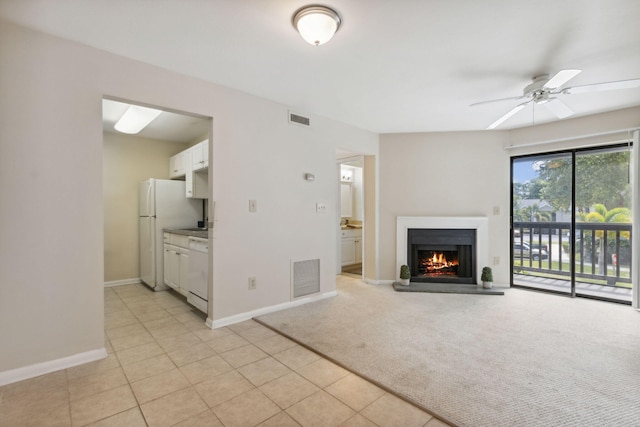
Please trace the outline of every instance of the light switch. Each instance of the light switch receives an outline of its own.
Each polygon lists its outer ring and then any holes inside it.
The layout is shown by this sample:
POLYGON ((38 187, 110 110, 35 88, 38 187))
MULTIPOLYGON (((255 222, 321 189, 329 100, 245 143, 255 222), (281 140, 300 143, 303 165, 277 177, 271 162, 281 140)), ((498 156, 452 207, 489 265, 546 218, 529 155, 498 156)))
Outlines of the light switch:
POLYGON ((258 212, 257 211, 257 201, 255 200, 249 200, 249 212, 254 213, 258 212))
POLYGON ((327 204, 318 202, 317 204, 316 202, 316 213, 326 213, 326 205, 327 204))

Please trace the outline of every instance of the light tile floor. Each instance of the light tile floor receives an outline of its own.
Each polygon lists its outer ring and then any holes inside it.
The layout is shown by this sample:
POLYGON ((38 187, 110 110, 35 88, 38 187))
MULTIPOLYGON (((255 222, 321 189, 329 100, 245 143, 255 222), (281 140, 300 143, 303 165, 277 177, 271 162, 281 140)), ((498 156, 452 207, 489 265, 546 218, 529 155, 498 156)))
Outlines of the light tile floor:
POLYGON ((102 360, 1 387, 0 392, 0 426, 212 426, 420 426, 437 427, 446 425, 424 412, 254 321, 248 321, 212 330, 204 325, 204 317, 173 292, 153 292, 143 285, 128 285, 105 289, 105 343, 109 356, 102 360))

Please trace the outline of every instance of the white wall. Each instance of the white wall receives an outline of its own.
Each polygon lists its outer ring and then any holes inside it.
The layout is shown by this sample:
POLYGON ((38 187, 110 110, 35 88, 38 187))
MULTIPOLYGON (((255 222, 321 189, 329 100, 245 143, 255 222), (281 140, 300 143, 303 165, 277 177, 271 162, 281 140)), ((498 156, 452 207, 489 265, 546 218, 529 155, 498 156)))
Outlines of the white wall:
POLYGON ((220 115, 214 115, 214 197, 216 201, 216 216, 214 252, 225 252, 214 258, 214 321, 237 314, 281 303, 290 299, 290 260, 321 259, 321 293, 335 290, 336 212, 339 201, 335 183, 335 143, 341 143, 370 141, 372 149, 377 149, 377 136, 311 115, 311 129, 287 123, 287 108, 264 102, 246 102, 220 115), (257 290, 247 291, 248 276, 257 277, 257 290), (315 211, 316 202, 327 203, 327 213, 318 215, 315 211), (248 202, 251 198, 257 200, 257 213, 248 212, 248 202), (313 173, 316 179, 311 182, 304 180, 304 173, 313 173), (270 135, 265 135, 264 129, 269 129, 270 135))
POLYGON ((311 129, 288 124, 287 107, 208 83, 2 22, 0 29, 0 192, 3 201, 0 216, 0 373, 43 362, 56 360, 103 347, 103 218, 101 98, 106 95, 215 118, 212 146, 213 185, 217 219, 213 256, 215 268, 214 318, 218 319, 290 301, 290 259, 321 258, 321 292, 335 290, 336 215, 315 213, 315 202, 326 202, 329 212, 335 212, 337 197, 335 189, 335 150, 338 145, 377 154, 378 135, 311 115, 311 129), (257 291, 247 291, 247 277, 257 276, 257 291), (258 213, 248 213, 248 199, 258 200, 258 213), (305 172, 315 173, 316 180, 310 183, 302 179, 305 172))
POLYGON ((511 130, 509 134, 509 140, 507 147, 511 156, 566 149, 585 147, 627 141, 631 138, 630 130, 637 129, 640 125, 640 107, 634 107, 610 112, 556 121, 540 125, 511 130))
POLYGON ((363 194, 363 167, 353 167, 353 213, 352 218, 359 221, 363 221, 364 217, 363 194))
POLYGON ((503 148, 508 139, 507 132, 453 132, 445 133, 388 134, 380 136, 380 280, 393 280, 397 277, 396 266, 396 216, 479 216, 488 218, 490 241, 487 258, 500 257, 501 263, 493 267, 495 283, 507 284, 509 280, 509 198, 510 184, 509 155, 503 148), (499 207, 500 215, 494 215, 494 207, 499 207))
POLYGON ((90 56, 82 58, 82 49, 61 45, 57 41, 20 30, 3 22, 0 26, 0 166, 0 189, 2 207, 0 211, 0 332, 0 371, 78 354, 103 347, 103 247, 101 94, 96 85, 87 84, 88 76, 100 75, 97 65, 90 56))

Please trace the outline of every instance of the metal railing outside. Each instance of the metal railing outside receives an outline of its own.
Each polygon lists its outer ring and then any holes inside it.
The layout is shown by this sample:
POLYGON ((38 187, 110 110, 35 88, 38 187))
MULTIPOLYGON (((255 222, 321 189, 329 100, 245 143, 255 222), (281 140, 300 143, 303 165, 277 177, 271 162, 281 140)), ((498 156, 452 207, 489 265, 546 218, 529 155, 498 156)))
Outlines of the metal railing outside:
MULTIPOLYGON (((631 241, 632 224, 602 223, 587 223, 577 222, 575 228, 575 277, 603 285, 630 287, 632 266, 631 241)), ((529 246, 529 250, 512 251, 514 272, 558 278, 571 276, 571 222, 513 222, 514 245, 518 245, 522 248, 524 243, 529 246)))

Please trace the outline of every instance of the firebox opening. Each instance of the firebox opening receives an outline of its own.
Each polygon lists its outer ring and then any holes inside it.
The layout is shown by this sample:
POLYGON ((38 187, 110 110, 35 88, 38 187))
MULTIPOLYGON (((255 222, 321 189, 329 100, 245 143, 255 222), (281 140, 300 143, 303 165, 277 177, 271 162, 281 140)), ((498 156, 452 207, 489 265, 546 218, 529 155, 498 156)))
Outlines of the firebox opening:
POLYGON ((427 277, 450 276, 457 277, 459 264, 458 260, 457 251, 418 250, 417 275, 427 277))
POLYGON ((408 241, 408 260, 411 273, 411 280, 418 282, 436 282, 447 283, 476 284, 475 271, 476 266, 475 255, 475 230, 427 229, 410 229, 408 241))

